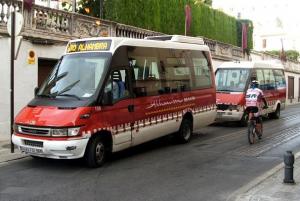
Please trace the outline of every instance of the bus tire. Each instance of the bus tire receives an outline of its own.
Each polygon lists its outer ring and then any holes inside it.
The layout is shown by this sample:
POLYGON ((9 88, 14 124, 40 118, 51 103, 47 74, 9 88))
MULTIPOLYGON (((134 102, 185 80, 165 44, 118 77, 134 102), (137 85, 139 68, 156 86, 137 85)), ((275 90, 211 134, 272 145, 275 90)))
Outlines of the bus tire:
POLYGON ((275 119, 279 119, 280 117, 280 105, 277 105, 275 112, 271 113, 270 113, 269 117, 270 115, 270 118, 275 119))
POLYGON ((86 149, 85 156, 84 156, 87 166, 93 168, 100 167, 105 163, 108 153, 107 143, 105 143, 105 140, 99 136, 95 136, 97 137, 93 138, 90 140, 86 149))
POLYGON ((176 134, 176 138, 179 143, 186 143, 190 141, 192 133, 192 123, 189 119, 185 118, 184 118, 181 123, 179 130, 176 134))

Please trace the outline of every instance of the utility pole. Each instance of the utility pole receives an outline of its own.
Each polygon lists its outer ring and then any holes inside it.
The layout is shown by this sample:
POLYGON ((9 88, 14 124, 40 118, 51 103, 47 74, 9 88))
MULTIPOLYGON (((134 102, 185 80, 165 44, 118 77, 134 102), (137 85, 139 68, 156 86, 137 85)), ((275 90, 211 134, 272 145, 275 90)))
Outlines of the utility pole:
POLYGON ((15 9, 12 13, 11 11, 11 44, 10 69, 10 118, 11 136, 11 153, 14 153, 14 145, 12 142, 12 137, 14 129, 13 130, 14 120, 14 68, 15 50, 15 9))

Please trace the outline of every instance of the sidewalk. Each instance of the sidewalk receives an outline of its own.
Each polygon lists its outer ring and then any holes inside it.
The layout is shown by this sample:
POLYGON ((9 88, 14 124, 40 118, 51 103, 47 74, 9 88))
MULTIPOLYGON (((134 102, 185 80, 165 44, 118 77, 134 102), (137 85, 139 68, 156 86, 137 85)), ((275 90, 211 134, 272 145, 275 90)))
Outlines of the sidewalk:
POLYGON ((0 139, 0 166, 3 163, 14 160, 26 157, 26 155, 22 154, 21 153, 15 146, 15 152, 13 153, 11 153, 10 142, 9 140, 0 139))
POLYGON ((228 200, 235 201, 299 201, 300 199, 300 155, 299 153, 295 155, 294 172, 294 176, 295 184, 287 184, 283 183, 284 175, 284 164, 283 162, 266 173, 255 179, 245 186, 242 187, 232 194, 228 200))

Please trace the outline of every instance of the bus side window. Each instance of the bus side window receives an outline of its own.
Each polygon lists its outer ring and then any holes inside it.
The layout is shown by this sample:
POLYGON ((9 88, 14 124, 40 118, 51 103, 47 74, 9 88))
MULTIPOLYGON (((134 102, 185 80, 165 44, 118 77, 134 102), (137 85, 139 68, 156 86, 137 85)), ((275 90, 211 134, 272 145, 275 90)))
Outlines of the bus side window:
POLYGON ((283 70, 274 70, 274 73, 276 85, 277 88, 284 88, 286 87, 286 83, 284 75, 283 70))
MULTIPOLYGON (((193 83, 193 89, 206 88, 211 87, 212 83, 211 73, 211 69, 209 65, 209 63, 206 57, 204 52, 194 51, 193 50, 192 58, 193 56, 192 60, 194 69, 193 68, 194 72, 195 76, 194 75, 195 80, 193 83)), ((236 72, 235 75, 236 77, 236 72)))
POLYGON ((124 69, 120 69, 122 70, 113 70, 109 79, 105 86, 104 93, 108 94, 110 91, 112 96, 112 101, 113 103, 118 101, 119 100, 129 97, 129 85, 127 77, 127 71, 124 69))
POLYGON ((259 83, 259 88, 262 90, 266 90, 265 82, 264 73, 263 75, 263 70, 261 69, 256 69, 256 74, 255 72, 256 77, 255 78, 259 83))
POLYGON ((134 82, 133 91, 136 97, 151 96, 158 95, 161 87, 161 77, 160 73, 161 71, 158 58, 157 55, 157 48, 136 47, 134 48, 133 48, 128 52, 128 56, 130 59, 135 61, 133 66, 133 71, 135 80, 134 82))
POLYGON ((265 88, 268 90, 274 90, 275 88, 275 78, 273 72, 273 70, 271 69, 264 69, 263 72, 264 72, 265 82, 265 88))

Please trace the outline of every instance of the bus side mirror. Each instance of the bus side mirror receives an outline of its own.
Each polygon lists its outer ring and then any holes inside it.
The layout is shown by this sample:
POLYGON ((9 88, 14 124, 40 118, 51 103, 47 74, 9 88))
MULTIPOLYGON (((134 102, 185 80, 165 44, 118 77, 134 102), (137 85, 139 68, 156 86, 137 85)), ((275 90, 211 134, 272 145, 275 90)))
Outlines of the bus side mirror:
POLYGON ((36 96, 39 90, 39 87, 35 87, 34 90, 34 96, 36 96))
POLYGON ((108 91, 103 94, 102 103, 103 106, 112 106, 113 104, 113 96, 112 91, 108 91))

